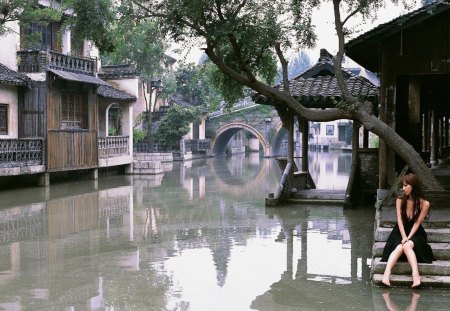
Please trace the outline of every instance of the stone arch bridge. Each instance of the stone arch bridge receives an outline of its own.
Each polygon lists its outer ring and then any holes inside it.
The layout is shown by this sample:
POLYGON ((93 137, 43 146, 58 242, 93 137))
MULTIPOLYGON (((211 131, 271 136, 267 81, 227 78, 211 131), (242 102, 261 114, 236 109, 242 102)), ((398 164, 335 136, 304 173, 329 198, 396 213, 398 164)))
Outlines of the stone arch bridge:
POLYGON ((271 157, 280 155, 282 150, 282 142, 287 133, 286 129, 282 127, 282 123, 277 113, 272 106, 268 106, 256 104, 248 97, 239 102, 229 111, 218 111, 210 113, 206 123, 206 129, 207 135, 212 137, 210 145, 210 151, 213 156, 225 155, 227 146, 231 138, 238 132, 242 130, 246 132, 247 137, 256 138, 259 142, 264 157, 271 157))

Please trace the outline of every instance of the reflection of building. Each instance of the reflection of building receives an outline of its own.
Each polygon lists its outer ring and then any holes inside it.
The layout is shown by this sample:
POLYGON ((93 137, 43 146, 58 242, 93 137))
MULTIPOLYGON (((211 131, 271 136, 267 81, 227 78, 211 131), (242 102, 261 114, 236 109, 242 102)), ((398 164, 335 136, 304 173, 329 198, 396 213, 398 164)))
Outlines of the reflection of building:
POLYGON ((323 122, 310 122, 309 141, 309 145, 312 150, 319 149, 319 150, 326 149, 324 150, 332 149, 338 149, 341 147, 345 147, 351 145, 352 135, 352 122, 348 120, 335 120, 337 121, 323 122))
MULTIPOLYGON (((133 210, 132 186, 115 187, 98 191, 96 183, 86 182, 73 185, 69 188, 64 185, 52 186, 42 198, 34 193, 15 200, 23 203, 14 207, 8 206, 0 209, 0 302, 1 306, 16 305, 15 309, 48 309, 100 310, 103 303, 103 292, 99 257, 103 253, 111 253, 115 250, 104 238, 119 232, 127 244, 132 240, 133 230, 133 218, 129 217, 133 210), (115 223, 121 228, 118 232, 114 227, 115 223)), ((125 269, 138 266, 137 252, 129 245, 130 252, 124 256, 122 251, 117 258, 117 265, 125 269)), ((124 244, 118 244, 120 250, 124 250, 124 244)))
POLYGON ((318 189, 346 189, 350 172, 352 157, 353 154, 335 150, 328 152, 323 152, 317 151, 308 153, 308 157, 310 165, 310 173, 318 189))

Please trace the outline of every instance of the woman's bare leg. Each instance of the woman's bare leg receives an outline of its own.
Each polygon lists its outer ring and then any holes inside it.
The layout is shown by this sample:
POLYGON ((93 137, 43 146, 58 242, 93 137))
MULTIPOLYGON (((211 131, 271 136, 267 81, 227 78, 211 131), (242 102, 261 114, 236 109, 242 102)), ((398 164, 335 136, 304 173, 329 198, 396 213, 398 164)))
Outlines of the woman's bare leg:
POLYGON ((415 244, 411 241, 407 241, 403 246, 403 250, 411 267, 412 271, 413 282, 412 287, 416 287, 420 286, 421 282, 421 280, 418 267, 417 259, 413 249, 415 244))
POLYGON ((386 292, 381 295, 383 296, 387 309, 390 311, 398 311, 399 309, 397 305, 392 301, 391 301, 390 297, 390 293, 388 292, 386 292))
POLYGON ((388 286, 390 286, 390 281, 389 279, 393 268, 403 253, 403 249, 401 244, 400 243, 390 255, 388 259, 385 271, 383 275, 382 282, 384 284, 388 286))
POLYGON ((415 311, 417 309, 418 301, 419 303, 420 294, 416 293, 413 293, 412 296, 411 303, 407 308, 405 311, 415 311))

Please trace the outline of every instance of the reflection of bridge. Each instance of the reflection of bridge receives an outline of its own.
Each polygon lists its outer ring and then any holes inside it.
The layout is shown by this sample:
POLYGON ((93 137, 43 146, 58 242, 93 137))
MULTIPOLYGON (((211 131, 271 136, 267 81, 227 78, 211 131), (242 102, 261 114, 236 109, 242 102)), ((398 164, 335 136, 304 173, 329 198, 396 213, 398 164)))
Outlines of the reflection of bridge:
POLYGON ((210 148, 212 156, 225 155, 226 147, 232 137, 239 131, 244 131, 252 138, 256 138, 259 142, 263 152, 263 156, 268 157, 281 154, 282 141, 286 134, 286 130, 282 126, 281 121, 276 111, 270 106, 265 106, 256 104, 247 97, 234 106, 233 110, 229 111, 218 111, 210 114, 206 126, 209 132, 214 132, 215 134, 211 142, 210 148))

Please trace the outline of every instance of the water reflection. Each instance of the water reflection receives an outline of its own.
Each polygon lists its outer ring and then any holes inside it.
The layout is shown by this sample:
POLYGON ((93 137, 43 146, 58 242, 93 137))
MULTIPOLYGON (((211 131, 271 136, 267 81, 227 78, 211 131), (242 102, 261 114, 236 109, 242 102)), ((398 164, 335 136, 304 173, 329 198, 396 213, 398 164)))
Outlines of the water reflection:
MULTIPOLYGON (((212 159, 173 164, 170 171, 161 176, 111 176, 95 182, 83 182, 55 185, 46 190, 40 188, 0 193, 0 310, 278 310, 349 310, 374 310, 385 306, 382 295, 370 286, 369 275, 374 210, 370 207, 346 210, 338 206, 290 206, 268 209, 263 206, 267 190, 277 186, 280 172, 273 159, 245 158, 212 159)), ((421 293, 420 305, 430 293, 437 295, 437 290, 421 293)), ((391 300, 396 301, 395 295, 391 293, 391 300)))
POLYGON ((334 189, 339 190, 346 189, 351 166, 352 156, 350 152, 344 152, 337 150, 331 150, 327 152, 309 152, 308 155, 309 167, 311 175, 318 189, 334 189))

